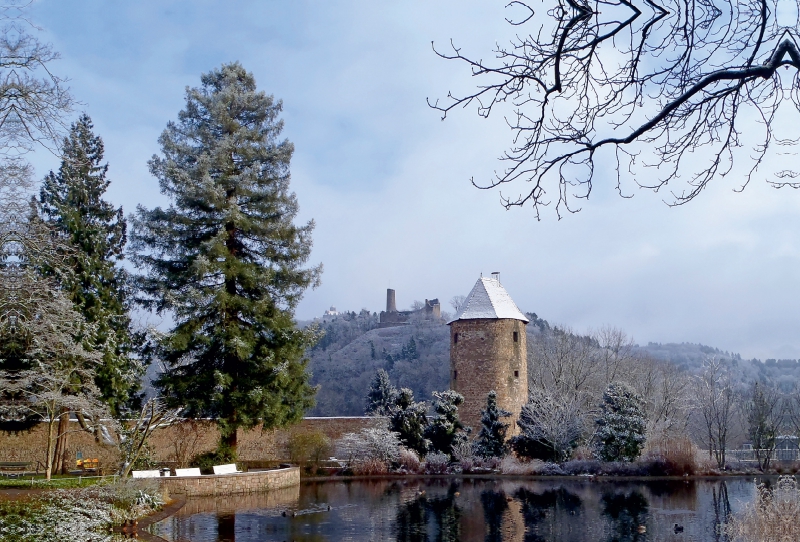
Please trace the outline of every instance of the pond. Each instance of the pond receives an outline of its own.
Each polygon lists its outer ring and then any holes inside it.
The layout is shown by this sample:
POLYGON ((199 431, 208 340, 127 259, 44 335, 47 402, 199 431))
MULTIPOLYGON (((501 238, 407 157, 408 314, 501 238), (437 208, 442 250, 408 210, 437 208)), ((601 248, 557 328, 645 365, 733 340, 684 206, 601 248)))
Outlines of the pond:
POLYGON ((728 540, 720 528, 731 515, 753 500, 755 492, 754 477, 720 479, 627 481, 595 479, 479 479, 465 478, 425 478, 306 482, 300 486, 265 494, 234 497, 190 499, 178 513, 154 526, 152 532, 172 542, 246 542, 267 540, 320 541, 512 541, 529 542, 662 541, 699 542, 728 540))

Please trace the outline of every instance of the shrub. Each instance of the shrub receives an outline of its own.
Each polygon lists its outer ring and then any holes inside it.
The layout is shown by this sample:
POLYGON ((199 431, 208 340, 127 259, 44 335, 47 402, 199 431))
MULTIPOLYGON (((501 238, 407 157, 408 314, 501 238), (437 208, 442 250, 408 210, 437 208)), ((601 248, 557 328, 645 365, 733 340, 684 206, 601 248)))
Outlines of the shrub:
POLYGON ((421 463, 419 457, 414 450, 404 447, 400 447, 400 454, 398 460, 398 469, 410 473, 421 473, 421 463))
POLYGON ((389 471, 389 467, 385 461, 377 458, 367 458, 354 462, 351 468, 354 475, 378 475, 387 474, 389 471))
POLYGON ((560 394, 537 388, 530 390, 528 403, 523 406, 517 423, 521 430, 520 435, 514 438, 510 444, 516 453, 523 457, 561 462, 567 459, 583 434, 583 423, 580 411, 580 404, 575 397, 560 394))
POLYGON ((300 465, 305 465, 310 462, 314 467, 318 468, 321 461, 330 456, 331 450, 331 444, 329 439, 320 431, 315 431, 311 432, 299 432, 291 434, 289 438, 288 445, 289 456, 291 461, 300 465))
POLYGON ((466 440, 454 444, 452 454, 453 460, 457 462, 461 472, 469 473, 477 466, 477 459, 474 452, 477 446, 466 440))
POLYGON ((450 460, 447 454, 435 452, 427 455, 425 459, 425 465, 424 470, 426 474, 445 474, 448 472, 450 460))
POLYGON ((541 466, 537 474, 549 476, 560 476, 565 474, 564 470, 563 470, 559 464, 551 462, 544 462, 541 466))
POLYGON ((552 448, 540 440, 531 437, 523 433, 511 438, 509 442, 510 447, 519 458, 543 461, 551 460, 555 455, 552 448))
POLYGON ((235 463, 237 458, 235 452, 229 448, 221 447, 214 451, 202 453, 193 457, 190 463, 190 467, 196 467, 200 468, 202 474, 213 474, 213 466, 217 465, 235 463))
POLYGON ((570 475, 596 475, 602 473, 602 466, 599 461, 591 459, 574 459, 564 463, 562 466, 564 473, 570 475))
POLYGON ((601 416, 596 421, 597 430, 595 434, 595 453, 598 459, 605 461, 631 461, 639 457, 646 438, 646 421, 644 413, 644 403, 642 399, 634 390, 624 383, 611 383, 604 393, 601 405, 601 416))
POLYGON ((544 462, 535 459, 530 461, 521 461, 516 457, 509 455, 501 459, 499 467, 502 474, 515 475, 531 475, 538 474, 544 462))
POLYGON ((384 465, 380 469, 382 473, 388 471, 390 464, 398 461, 400 457, 400 443, 397 433, 381 428, 366 428, 357 433, 348 433, 336 442, 337 455, 345 459, 355 474, 365 470, 375 471, 378 463, 384 465))

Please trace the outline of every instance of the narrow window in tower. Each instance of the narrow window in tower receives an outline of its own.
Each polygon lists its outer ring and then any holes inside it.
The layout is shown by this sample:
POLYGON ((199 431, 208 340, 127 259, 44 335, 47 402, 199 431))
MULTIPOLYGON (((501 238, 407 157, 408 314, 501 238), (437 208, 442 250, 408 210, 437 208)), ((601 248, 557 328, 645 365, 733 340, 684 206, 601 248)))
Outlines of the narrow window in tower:
POLYGON ((519 377, 519 372, 520 371, 516 370, 514 372, 514 377, 517 378, 519 377))
POLYGON ((519 332, 515 331, 513 333, 513 342, 518 342, 518 333, 519 332))
POLYGON ((453 380, 457 380, 457 372, 458 374, 457 370, 454 370, 453 373, 453 380))
POLYGON ((454 336, 454 343, 458 343, 458 337, 459 339, 458 333, 455 333, 454 336))

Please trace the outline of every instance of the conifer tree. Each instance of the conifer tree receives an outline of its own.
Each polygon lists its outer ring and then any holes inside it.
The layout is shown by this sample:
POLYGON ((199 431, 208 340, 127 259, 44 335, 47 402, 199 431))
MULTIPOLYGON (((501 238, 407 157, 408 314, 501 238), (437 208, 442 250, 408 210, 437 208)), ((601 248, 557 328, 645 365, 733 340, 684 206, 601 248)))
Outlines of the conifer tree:
POLYGON ((397 392, 394 404, 389 413, 390 430, 399 434, 400 439, 404 446, 417 452, 421 457, 429 451, 430 443, 424 436, 424 432, 427 422, 427 406, 425 402, 415 402, 412 390, 406 388, 402 388, 397 392))
POLYGON ((235 451, 237 428, 276 427, 299 421, 305 410, 313 406, 314 389, 309 383, 305 351, 318 339, 316 329, 298 329, 292 314, 307 287, 318 285, 321 267, 303 268, 310 255, 313 221, 297 227, 293 222, 298 210, 297 198, 289 189, 289 167, 294 145, 279 138, 284 124, 278 117, 283 105, 256 88, 255 78, 238 63, 231 63, 201 76, 201 87, 186 89, 186 107, 179 113, 177 122, 170 122, 160 138, 161 156, 154 156, 148 165, 171 205, 150 210, 140 207, 133 222, 133 262, 145 272, 137 278, 141 304, 158 312, 170 312, 174 325, 158 344, 158 354, 169 369, 155 382, 173 406, 186 406, 188 416, 215 416, 221 432, 220 451, 235 451))
POLYGON ((501 422, 501 418, 511 416, 511 413, 498 407, 496 391, 492 390, 487 397, 487 406, 485 410, 482 410, 481 427, 475 446, 476 453, 482 457, 503 457, 507 452, 508 446, 505 439, 509 424, 501 422))
POLYGON ((426 428, 424 434, 426 438, 430 440, 432 449, 448 455, 452 455, 453 445, 466 440, 465 428, 459 419, 458 408, 464 401, 463 396, 452 390, 447 390, 442 392, 433 392, 433 408, 436 414, 426 428))
POLYGON ((394 403, 397 396, 397 390, 391 383, 387 372, 383 369, 379 369, 371 384, 370 389, 366 397, 366 405, 365 414, 369 415, 384 416, 388 415, 394 403))
POLYGON ((595 436, 595 456, 604 461, 631 461, 639 457, 646 439, 646 420, 644 412, 644 401, 634 390, 624 383, 612 383, 607 388, 603 395, 601 406, 601 415, 596 421, 597 430, 595 436))
POLYGON ((102 353, 102 362, 97 368, 95 382, 113 412, 118 413, 138 389, 141 373, 131 359, 130 320, 127 309, 125 272, 116 265, 116 261, 121 260, 126 239, 126 224, 121 207, 117 208, 103 198, 110 182, 107 176, 108 165, 103 163, 104 149, 102 139, 94 134, 91 119, 84 113, 72 126, 64 140, 61 164, 57 172, 50 172, 44 179, 39 198, 39 210, 42 217, 55 231, 60 233, 69 248, 58 269, 52 268, 45 271, 58 280, 62 289, 93 329, 91 336, 84 338, 93 349, 102 353))

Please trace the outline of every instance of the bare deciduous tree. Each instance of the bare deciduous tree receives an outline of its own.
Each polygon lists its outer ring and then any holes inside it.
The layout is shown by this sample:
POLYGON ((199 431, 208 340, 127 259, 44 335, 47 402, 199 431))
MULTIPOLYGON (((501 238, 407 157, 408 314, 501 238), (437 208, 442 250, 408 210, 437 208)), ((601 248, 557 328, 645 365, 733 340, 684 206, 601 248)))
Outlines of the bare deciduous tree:
POLYGON ((695 401, 700 420, 701 429, 697 435, 708 449, 710 458, 714 457, 719 468, 725 468, 727 447, 735 416, 736 398, 729 371, 718 358, 711 358, 705 362, 702 373, 695 378, 694 385, 695 401))
POLYGON ((751 387, 746 399, 742 404, 744 418, 747 423, 748 435, 750 439, 759 468, 763 471, 767 469, 777 444, 777 438, 784 420, 784 403, 783 398, 779 392, 771 386, 756 382, 751 387))
POLYGON ((123 462, 120 475, 125 478, 129 475, 132 468, 146 446, 149 439, 156 430, 171 426, 180 420, 179 416, 182 409, 169 409, 159 398, 151 398, 142 407, 137 418, 130 420, 128 424, 122 424, 120 428, 120 446, 123 456, 123 462))
MULTIPOLYGON (((696 196, 712 178, 728 175, 739 162, 744 172, 736 188, 741 190, 764 165, 770 149, 796 143, 798 137, 775 134, 779 105, 797 108, 800 103, 800 50, 794 38, 798 20, 780 21, 777 0, 679 2, 675 0, 554 0, 549 8, 518 0, 507 5, 514 36, 508 46, 498 45, 489 61, 468 55, 451 42, 449 51, 433 46, 439 57, 465 63, 478 81, 478 88, 428 103, 446 117, 453 109, 475 104, 480 117, 502 114, 513 133, 513 144, 500 158, 508 165, 486 184, 472 183, 481 188, 511 187, 512 195, 500 194, 504 207, 531 205, 539 217, 540 207, 555 201, 557 214, 576 211, 573 200, 589 198, 598 164, 616 168, 616 188, 625 196, 622 179, 631 176, 639 186, 659 190, 671 187, 671 204, 683 204, 696 196), (782 83, 779 67, 794 68, 782 83)), ((799 187, 800 172, 781 161, 774 173, 773 185, 799 187)))
POLYGON ((520 436, 540 443, 552 452, 552 458, 556 461, 565 461, 578 441, 583 436, 584 426, 582 415, 582 408, 576 396, 569 396, 555 392, 549 392, 543 389, 532 389, 529 395, 529 401, 522 408, 518 422, 521 432, 520 436))

